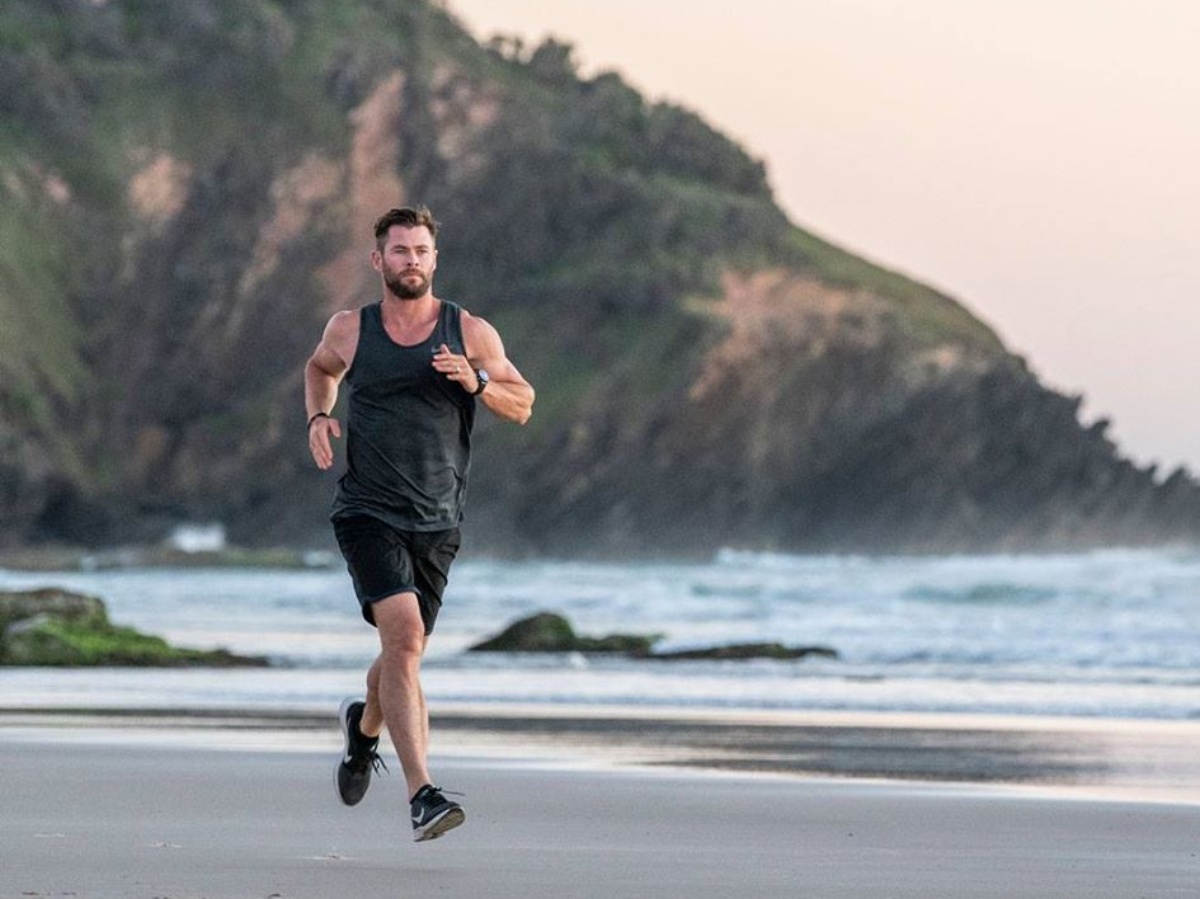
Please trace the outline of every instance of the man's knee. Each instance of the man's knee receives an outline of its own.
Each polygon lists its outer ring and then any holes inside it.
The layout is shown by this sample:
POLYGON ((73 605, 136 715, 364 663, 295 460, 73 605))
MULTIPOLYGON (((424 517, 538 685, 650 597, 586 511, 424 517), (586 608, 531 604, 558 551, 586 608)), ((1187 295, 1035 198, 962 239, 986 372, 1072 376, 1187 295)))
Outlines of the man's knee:
POLYGON ((373 613, 385 657, 394 657, 414 654, 419 658, 424 649, 425 641, 424 625, 417 596, 412 591, 387 597, 373 604, 373 613))

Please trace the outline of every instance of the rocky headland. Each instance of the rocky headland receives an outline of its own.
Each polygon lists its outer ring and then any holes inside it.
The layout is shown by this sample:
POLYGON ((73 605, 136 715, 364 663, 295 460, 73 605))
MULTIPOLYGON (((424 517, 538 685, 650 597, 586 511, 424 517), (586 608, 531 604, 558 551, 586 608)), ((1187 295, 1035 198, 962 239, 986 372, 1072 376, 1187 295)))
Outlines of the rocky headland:
POLYGON ((346 0, 335 4, 6 0, 0 13, 0 385, 0 547, 153 545, 180 522, 223 522, 234 545, 329 547, 326 511, 336 472, 320 474, 307 456, 300 372, 330 313, 376 299, 379 286, 368 262, 372 219, 392 204, 427 202, 442 220, 437 291, 493 321, 539 396, 533 421, 524 429, 481 423, 468 512, 472 549, 497 553, 607 556, 708 554, 719 547, 790 551, 1005 551, 1200 542, 1200 487, 1191 473, 1134 465, 1107 436, 1107 422, 1082 422, 1079 397, 1057 394, 964 304, 925 284, 879 267, 792 224, 774 202, 764 165, 689 109, 648 101, 614 73, 580 76, 570 47, 550 39, 533 48, 505 38, 477 43, 441 4, 423 0, 346 0))

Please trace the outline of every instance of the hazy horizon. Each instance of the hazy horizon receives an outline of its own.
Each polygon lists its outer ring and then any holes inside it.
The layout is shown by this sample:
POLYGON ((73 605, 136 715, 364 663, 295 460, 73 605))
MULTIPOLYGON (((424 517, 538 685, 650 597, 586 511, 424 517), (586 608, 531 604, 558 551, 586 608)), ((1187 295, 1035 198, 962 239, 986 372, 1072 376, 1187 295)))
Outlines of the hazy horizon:
POLYGON ((1200 34, 1200 7, 1177 0, 1152 0, 1136 5, 1111 0, 976 0, 970 4, 939 0, 845 0, 839 4, 746 0, 733 8, 707 0, 544 4, 531 0, 450 0, 448 6, 479 37, 514 33, 534 45, 549 33, 574 45, 584 74, 614 69, 652 100, 669 100, 697 111, 765 163, 778 201, 794 222, 852 251, 950 293, 991 326, 1052 388, 1086 396, 1084 419, 1109 418, 1123 453, 1142 463, 1157 462, 1163 475, 1180 463, 1200 475, 1200 401, 1190 383, 1200 369, 1191 341, 1200 331, 1200 267, 1193 258, 1200 187, 1200 66, 1193 62, 1194 35, 1200 34))

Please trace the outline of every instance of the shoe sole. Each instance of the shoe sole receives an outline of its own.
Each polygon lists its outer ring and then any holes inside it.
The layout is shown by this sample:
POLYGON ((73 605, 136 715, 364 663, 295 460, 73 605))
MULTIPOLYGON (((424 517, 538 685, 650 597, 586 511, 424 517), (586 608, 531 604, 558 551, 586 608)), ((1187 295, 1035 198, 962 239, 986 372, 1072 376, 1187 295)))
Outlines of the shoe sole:
POLYGON ((447 832, 465 823, 466 817, 465 811, 460 807, 449 809, 420 828, 414 830, 414 842, 421 842, 433 840, 442 836, 447 832))
POLYGON ((339 780, 339 774, 344 760, 349 753, 350 736, 349 731, 348 713, 351 706, 363 701, 359 699, 347 698, 340 704, 338 718, 343 734, 343 753, 335 765, 333 772, 333 782, 338 799, 346 806, 351 807, 358 804, 357 802, 349 802, 343 797, 339 780))

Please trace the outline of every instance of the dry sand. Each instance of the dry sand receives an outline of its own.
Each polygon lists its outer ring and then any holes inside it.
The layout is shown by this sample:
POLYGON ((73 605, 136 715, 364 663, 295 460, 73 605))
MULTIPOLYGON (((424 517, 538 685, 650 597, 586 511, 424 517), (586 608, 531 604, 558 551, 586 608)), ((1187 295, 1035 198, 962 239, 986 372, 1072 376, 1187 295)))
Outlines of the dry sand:
POLYGON ((340 743, 331 717, 247 727, 234 720, 112 719, 0 715, 0 897, 118 897, 328 899, 383 897, 905 897, 975 899, 990 897, 1188 897, 1200 895, 1200 804, 1193 774, 1196 727, 1074 722, 728 716, 704 719, 567 713, 551 717, 460 710, 435 718, 435 770, 444 787, 465 792, 468 824, 435 843, 412 844, 400 777, 382 776, 359 808, 344 809, 333 796, 332 769, 340 743), (1157 758, 1147 769, 1113 764, 1123 754, 1143 758, 1157 758))

